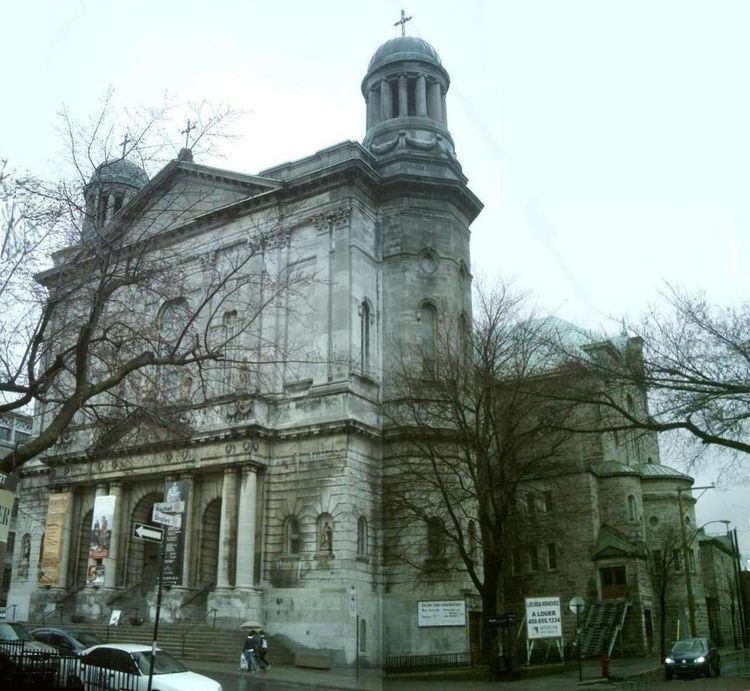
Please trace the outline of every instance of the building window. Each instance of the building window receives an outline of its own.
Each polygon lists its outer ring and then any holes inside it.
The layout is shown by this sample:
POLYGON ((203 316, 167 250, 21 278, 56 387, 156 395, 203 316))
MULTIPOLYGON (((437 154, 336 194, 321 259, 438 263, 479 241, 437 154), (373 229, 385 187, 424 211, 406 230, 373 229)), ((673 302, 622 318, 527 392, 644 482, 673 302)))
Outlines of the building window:
POLYGON ((361 337, 360 366, 362 372, 368 372, 370 368, 370 332, 371 310, 368 302, 366 298, 361 304, 360 309, 360 325, 361 337))
POLYGON ((439 517, 432 517, 427 522, 427 547, 428 557, 435 558, 442 556, 445 551, 445 544, 444 523, 439 517))
POLYGON ((286 519, 285 526, 285 546, 287 554, 295 555, 300 553, 300 538, 299 523, 296 517, 291 516, 286 519))
POLYGON ((655 573, 661 573, 663 570, 663 551, 655 548, 652 552, 652 557, 654 568, 655 573))
POLYGON ((608 567, 600 569, 600 581, 601 585, 602 599, 610 599, 621 598, 625 596, 627 591, 626 570, 625 566, 619 566, 615 567, 608 567))
POLYGON ((535 513, 535 498, 532 492, 526 493, 525 502, 526 511, 529 516, 533 516, 535 513))
POLYGON ((557 569, 557 560, 556 547, 554 543, 550 543, 546 545, 547 555, 547 568, 552 571, 557 569))
POLYGON ((551 491, 548 490, 544 492, 544 508, 545 512, 550 513, 553 509, 553 496, 551 491))
POLYGON ((533 572, 537 572, 539 569, 539 563, 537 550, 536 546, 532 546, 528 548, 529 563, 530 571, 533 572))
POLYGON ((358 556, 366 556, 368 552, 368 530, 367 521, 364 516, 360 516, 357 525, 357 552, 358 556))
POLYGON ((630 521, 636 521, 636 499, 634 495, 628 495, 627 499, 628 511, 628 517, 630 521))
POLYGON ((6 550, 7 555, 12 555, 14 550, 15 542, 15 533, 11 531, 8 535, 6 550))
POLYGON ((366 652, 367 646, 367 630, 366 621, 363 617, 359 621, 359 652, 361 653, 366 652))
POLYGON ((426 374, 434 374, 435 368, 435 347, 436 333, 437 315, 435 307, 430 303, 423 303, 419 310, 420 334, 420 343, 423 366, 423 372, 426 374))
POLYGON ((657 516, 651 516, 649 519, 649 524, 651 527, 655 527, 659 525, 659 520, 657 516))
POLYGON ((694 552, 692 549, 688 550, 688 557, 689 569, 691 573, 695 573, 695 554, 694 552))
POLYGON ((674 549, 672 555, 672 559, 674 564, 674 568, 675 572, 680 572, 682 567, 681 563, 680 552, 678 549, 674 549))

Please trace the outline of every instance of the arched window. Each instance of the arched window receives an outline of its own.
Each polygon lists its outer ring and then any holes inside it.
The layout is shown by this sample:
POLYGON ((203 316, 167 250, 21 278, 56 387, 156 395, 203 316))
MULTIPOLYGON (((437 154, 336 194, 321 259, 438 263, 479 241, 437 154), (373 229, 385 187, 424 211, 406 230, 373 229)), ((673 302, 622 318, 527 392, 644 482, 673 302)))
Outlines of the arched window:
POLYGON ((423 302, 419 309, 420 337, 419 345, 421 350, 423 365, 423 371, 427 374, 433 374, 435 370, 435 362, 436 350, 435 346, 436 336, 437 312, 435 306, 429 302, 423 302))
POLYGON ((364 516, 360 516, 357 523, 357 556, 366 556, 368 551, 368 538, 367 521, 364 516))
POLYGON ((631 494, 627 496, 628 513, 628 517, 630 521, 636 521, 636 500, 635 496, 631 494))
POLYGON ((284 526, 284 534, 285 550, 287 554, 295 555, 300 553, 300 535, 298 519, 294 516, 289 516, 286 520, 284 526))
POLYGON ((317 529, 318 551, 321 554, 333 554, 333 518, 329 513, 324 513, 319 516, 317 520, 317 529))
POLYGON ((629 414, 634 415, 635 411, 634 401, 631 395, 627 393, 626 402, 626 408, 629 414))
MULTIPOLYGON (((159 311, 157 319, 160 339, 159 348, 159 354, 164 357, 174 350, 178 350, 183 338, 183 331, 188 322, 187 303, 184 298, 177 298, 164 303, 159 311)), ((168 400, 176 400, 180 395, 181 381, 179 367, 163 364, 159 369, 160 394, 168 400)))
POLYGON ((360 306, 360 368, 363 373, 369 372, 370 367, 370 352, 371 348, 370 333, 371 309, 368 300, 364 299, 360 306))
POLYGON ((238 365, 238 339, 237 320, 238 314, 236 309, 225 310, 222 316, 222 334, 220 338, 222 342, 217 344, 224 353, 224 358, 221 364, 221 368, 220 379, 218 389, 220 394, 231 394, 234 390, 235 371, 238 365))
POLYGON ((442 556, 445 551, 445 543, 444 522, 438 517, 432 517, 427 522, 427 549, 428 557, 435 558, 442 556))
POLYGON ((359 621, 359 652, 361 653, 366 652, 367 646, 367 630, 366 621, 363 617, 359 621))

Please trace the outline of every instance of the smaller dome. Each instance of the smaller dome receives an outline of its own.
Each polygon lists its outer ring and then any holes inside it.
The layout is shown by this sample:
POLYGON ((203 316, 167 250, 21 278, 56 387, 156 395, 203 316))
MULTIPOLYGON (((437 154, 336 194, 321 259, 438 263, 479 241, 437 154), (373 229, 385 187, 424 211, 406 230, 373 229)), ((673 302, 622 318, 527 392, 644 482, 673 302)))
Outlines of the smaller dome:
POLYGON ((442 68, 442 63, 435 49, 428 43, 422 39, 411 36, 403 36, 389 40, 378 48, 371 59, 368 68, 368 73, 382 66, 396 61, 417 60, 431 63, 442 68))
POLYGON ((118 159, 113 161, 103 163, 97 168, 92 178, 92 183, 116 183, 134 186, 140 189, 150 182, 148 176, 140 166, 125 159, 118 159))

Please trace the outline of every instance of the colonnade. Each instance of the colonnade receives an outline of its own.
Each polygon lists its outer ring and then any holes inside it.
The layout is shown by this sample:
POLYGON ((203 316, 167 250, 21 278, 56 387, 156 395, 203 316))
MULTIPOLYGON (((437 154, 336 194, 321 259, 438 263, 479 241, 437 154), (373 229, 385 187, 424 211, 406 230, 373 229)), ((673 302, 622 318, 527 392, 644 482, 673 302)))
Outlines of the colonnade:
POLYGON ((379 80, 372 84, 366 95, 367 111, 367 129, 383 121, 398 117, 405 117, 410 115, 429 118, 447 127, 447 121, 445 103, 445 93, 439 81, 429 78, 423 74, 402 73, 379 80), (413 109, 410 113, 409 101, 413 99, 413 109), (408 97, 412 92, 412 99, 408 97))

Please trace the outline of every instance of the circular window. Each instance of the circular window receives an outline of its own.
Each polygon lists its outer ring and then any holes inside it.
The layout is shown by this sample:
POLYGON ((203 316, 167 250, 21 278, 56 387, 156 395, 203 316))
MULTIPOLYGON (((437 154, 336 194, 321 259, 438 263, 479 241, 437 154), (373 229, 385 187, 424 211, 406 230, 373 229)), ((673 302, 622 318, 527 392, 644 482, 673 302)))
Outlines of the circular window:
POLYGON ((427 250, 421 254, 419 261, 419 266, 420 270, 424 273, 429 274, 433 273, 436 269, 437 263, 434 255, 431 251, 427 250))
POLYGON ((649 524, 651 527, 655 527, 659 524, 659 519, 655 516, 651 516, 649 519, 649 524))

